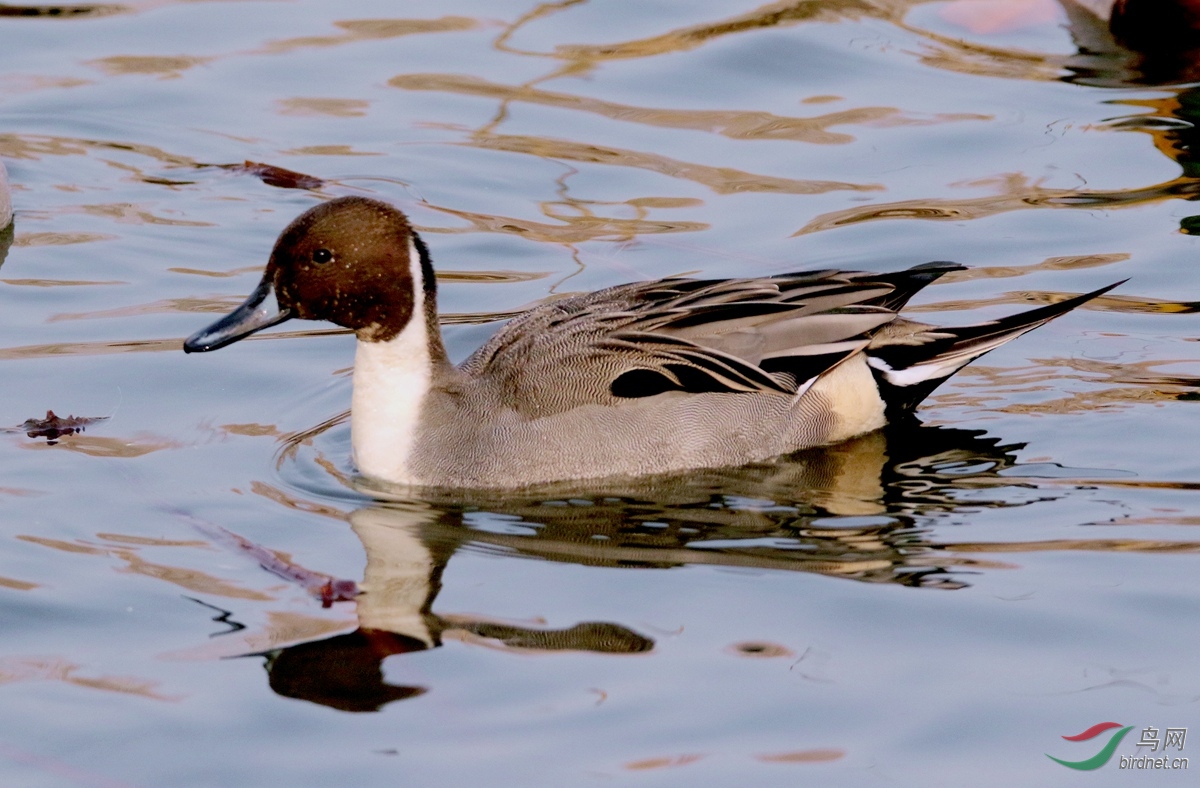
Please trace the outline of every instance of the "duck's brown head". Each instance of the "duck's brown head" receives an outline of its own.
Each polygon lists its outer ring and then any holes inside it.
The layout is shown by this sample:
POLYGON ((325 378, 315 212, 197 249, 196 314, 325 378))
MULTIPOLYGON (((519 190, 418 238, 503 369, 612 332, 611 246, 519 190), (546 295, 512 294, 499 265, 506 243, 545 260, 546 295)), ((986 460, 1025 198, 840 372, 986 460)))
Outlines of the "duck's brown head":
POLYGON ((201 352, 217 349, 262 329, 295 318, 329 321, 355 331, 363 341, 386 341, 398 335, 420 309, 432 310, 435 302, 435 282, 426 249, 402 212, 387 203, 360 197, 343 197, 319 205, 303 213, 284 230, 276 243, 260 284, 244 303, 227 316, 185 340, 184 352, 201 352))

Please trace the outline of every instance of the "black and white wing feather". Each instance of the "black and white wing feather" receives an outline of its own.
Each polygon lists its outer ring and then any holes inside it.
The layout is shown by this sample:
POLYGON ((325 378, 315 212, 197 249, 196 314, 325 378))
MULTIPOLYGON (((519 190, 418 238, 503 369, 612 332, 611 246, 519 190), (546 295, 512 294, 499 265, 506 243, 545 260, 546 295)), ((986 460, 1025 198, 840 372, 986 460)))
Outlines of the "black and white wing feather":
POLYGON ((591 404, 613 405, 669 392, 800 395, 823 373, 869 346, 873 334, 896 319, 898 309, 919 289, 945 273, 962 267, 952 263, 932 263, 902 272, 886 274, 822 271, 752 279, 670 279, 624 285, 543 305, 515 318, 463 364, 463 371, 492 379, 504 406, 532 418, 591 404))

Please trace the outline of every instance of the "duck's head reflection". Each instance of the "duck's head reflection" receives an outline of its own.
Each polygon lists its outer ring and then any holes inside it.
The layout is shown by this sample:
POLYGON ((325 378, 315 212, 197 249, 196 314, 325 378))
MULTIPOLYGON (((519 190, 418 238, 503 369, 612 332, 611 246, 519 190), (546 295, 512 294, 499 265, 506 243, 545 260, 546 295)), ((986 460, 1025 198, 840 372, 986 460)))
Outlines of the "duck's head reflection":
MULTIPOLYGON (((1112 192, 1079 192, 1060 203, 1085 206, 1120 205, 1164 199, 1196 199, 1200 192, 1200 161, 1197 157, 1200 114, 1200 89, 1193 83, 1200 82, 1200 0, 1058 0, 1068 15, 1068 27, 1079 53, 1066 61, 1068 74, 1064 81, 1099 87, 1120 88, 1155 86, 1169 91, 1168 95, 1147 96, 1115 101, 1136 107, 1134 113, 1108 121, 1111 127, 1126 131, 1138 131, 1150 135, 1156 148, 1179 164, 1183 172, 1173 179, 1151 186, 1112 192)), ((1180 221, 1181 232, 1192 235, 1200 233, 1200 217, 1190 216, 1180 221)))
MULTIPOLYGON (((560 630, 432 610, 446 564, 458 549, 467 548, 583 565, 651 569, 701 564, 751 569, 802 571, 859 580, 951 589, 964 587, 963 576, 980 568, 976 561, 943 553, 914 524, 915 515, 958 509, 961 495, 971 492, 970 507, 985 505, 976 493, 988 485, 1014 486, 996 475, 1012 466, 1017 445, 1003 446, 975 431, 921 427, 912 423, 825 449, 804 452, 774 462, 726 470, 703 470, 681 475, 517 492, 424 494, 422 500, 399 499, 356 510, 349 515, 351 527, 366 549, 367 563, 356 604, 357 629, 348 633, 256 653, 266 657, 271 687, 280 694, 350 711, 373 711, 390 702, 423 694, 425 687, 386 684, 381 663, 389 656, 435 648, 450 638, 515 652, 568 651, 636 655, 653 649, 653 639, 615 622, 582 622, 560 630)), ((1013 505, 1017 502, 998 500, 991 505, 1013 505)))
POLYGON ((345 711, 376 711, 389 702, 424 694, 424 687, 390 685, 383 678, 382 661, 390 656, 439 647, 445 637, 474 641, 504 649, 534 651, 582 651, 626 654, 650 651, 654 641, 620 625, 604 622, 583 622, 565 629, 538 628, 460 615, 438 615, 431 608, 441 585, 441 573, 461 538, 442 529, 436 509, 418 504, 359 509, 350 515, 351 527, 366 549, 367 563, 356 604, 359 627, 355 631, 265 652, 270 687, 280 695, 311 701, 345 711))
POLYGON ((1069 64, 1077 73, 1076 81, 1101 85, 1142 84, 1161 85, 1200 81, 1200 3, 1195 0, 1058 0, 1068 16, 1068 26, 1080 55, 1069 64))

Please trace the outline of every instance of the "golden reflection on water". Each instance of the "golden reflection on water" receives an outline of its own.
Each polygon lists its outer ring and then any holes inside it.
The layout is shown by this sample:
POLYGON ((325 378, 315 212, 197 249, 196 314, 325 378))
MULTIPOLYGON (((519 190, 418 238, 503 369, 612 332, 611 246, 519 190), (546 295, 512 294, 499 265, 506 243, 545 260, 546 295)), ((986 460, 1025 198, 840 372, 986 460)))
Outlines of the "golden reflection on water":
POLYGON ((67 287, 90 286, 119 285, 128 285, 128 282, 113 280, 105 281, 38 279, 0 279, 0 282, 11 286, 40 287, 67 287))
MULTIPOLYGON (((986 307, 1004 305, 1018 305, 1026 307, 1060 303, 1078 295, 1074 293, 1060 293, 1041 291, 1013 291, 982 299, 949 300, 924 304, 904 310, 911 313, 957 311, 971 311, 986 307)), ((1101 296, 1079 307, 1084 310, 1102 310, 1107 307, 1107 311, 1126 312, 1151 311, 1146 309, 1146 302, 1140 299, 1101 296)))
POLYGON ((252 54, 286 54, 299 49, 333 47, 365 41, 388 39, 417 34, 464 31, 473 29, 481 24, 478 20, 457 16, 446 16, 436 19, 368 19, 337 21, 333 24, 344 32, 329 36, 308 36, 272 41, 252 54))
POLYGON ((364 157, 383 156, 385 153, 374 151, 363 151, 354 149, 352 145, 334 144, 332 145, 322 145, 304 146, 280 151, 282 155, 305 156, 331 156, 354 157, 364 157))
POLYGON ((922 63, 935 68, 972 75, 1031 81, 1054 81, 1060 79, 1072 61, 1070 57, 1025 51, 1009 47, 1002 48, 989 46, 939 34, 932 31, 905 24, 898 24, 901 28, 922 36, 928 42, 919 57, 922 63))
POLYGON ((100 233, 76 232, 37 232, 23 233, 15 238, 14 245, 18 247, 57 246, 97 242, 116 239, 118 236, 100 233))
MULTIPOLYGON (((1136 131, 1149 134, 1156 149, 1182 166, 1184 172, 1178 177, 1147 186, 1110 190, 1044 188, 1023 172, 1005 173, 986 180, 961 185, 975 187, 996 184, 998 193, 993 196, 958 199, 932 198, 896 201, 828 212, 810 221, 795 233, 799 235, 881 219, 972 220, 1030 208, 1121 208, 1177 199, 1196 199, 1200 185, 1190 152, 1194 147, 1196 112, 1193 108, 1195 87, 1170 87, 1170 96, 1154 98, 1115 98, 1112 103, 1150 111, 1108 121, 1107 129, 1136 131)), ((1064 0, 1068 26, 1080 52, 1064 56, 980 45, 897 22, 899 27, 926 39, 930 44, 920 59, 931 67, 974 75, 1026 81, 1072 81, 1104 87, 1123 88, 1139 84, 1169 85, 1196 80, 1194 53, 1179 54, 1168 51, 1131 52, 1115 42, 1104 21, 1064 0)))
MULTIPOLYGON (((570 245, 596 240, 629 240, 641 235, 665 233, 694 232, 706 229, 710 226, 705 222, 683 221, 670 222, 596 215, 591 206, 602 206, 607 204, 593 201, 572 200, 565 203, 542 202, 543 211, 562 223, 553 224, 499 215, 488 214, 432 205, 426 206, 439 212, 462 219, 469 223, 469 228, 442 230, 437 232, 494 232, 515 234, 534 241, 570 245), (559 207, 578 210, 566 213, 555 211, 559 207)), ((606 203, 621 206, 627 203, 606 203)))
POLYGON ((20 591, 26 591, 40 588, 41 584, 25 581, 7 577, 0 577, 0 587, 20 591))
MULTIPOLYGON (((654 37, 601 45, 556 45, 552 57, 569 61, 572 73, 583 72, 604 61, 648 57, 687 51, 724 36, 805 22, 833 22, 871 17, 898 21, 909 7, 927 0, 783 0, 761 6, 749 12, 715 22, 679 28, 654 37)), ((495 42, 498 48, 518 54, 541 54, 511 48, 506 42, 520 27, 547 15, 579 4, 580 0, 566 0, 562 2, 542 4, 521 18, 495 42)))
POLYGON ((229 435, 236 435, 254 437, 276 437, 280 435, 279 429, 274 425, 266 425, 254 423, 246 424, 233 424, 221 425, 217 428, 224 434, 229 435))
POLYGON ((845 750, 829 748, 754 755, 755 759, 767 763, 823 763, 838 760, 845 756, 845 750))
MULTIPOLYGON (((1021 266, 1001 265, 980 265, 952 272, 941 279, 946 283, 981 279, 992 279, 1017 277, 1041 271, 1078 270, 1105 266, 1124 262, 1132 256, 1128 253, 1109 253, 1107 254, 1086 254, 1048 257, 1041 262, 1021 266)), ((924 306, 908 306, 904 311, 919 311, 930 308, 924 306)))
POLYGON ((111 76, 134 74, 157 76, 161 79, 181 78, 183 72, 191 68, 211 62, 211 58, 180 56, 112 56, 87 63, 111 76))
POLYGON ((226 296, 215 298, 173 298, 155 302, 82 313, 63 313, 51 315, 46 320, 50 323, 68 321, 127 317, 159 313, 226 313, 238 305, 245 299, 238 296, 226 296))
MULTIPOLYGON (((0 348, 0 360, 15 360, 79 355, 92 356, 123 353, 166 352, 182 352, 183 338, 163 339, 49 343, 5 348, 0 348)), ((279 340, 293 338, 349 334, 347 329, 314 329, 299 331, 277 332, 272 334, 249 337, 245 341, 279 340)))
POLYGON ((118 542, 114 545, 92 544, 81 541, 69 541, 19 533, 15 539, 66 553, 120 560, 124 565, 114 571, 150 577, 193 592, 228 598, 257 601, 268 601, 274 599, 272 595, 239 586, 197 569, 156 563, 146 560, 139 555, 137 547, 124 545, 118 542))
POLYGON ((400 74, 387 81, 390 86, 406 90, 439 92, 498 99, 502 102, 522 102, 595 114, 614 120, 671 129, 704 131, 739 140, 786 140, 815 144, 845 144, 855 141, 852 135, 830 131, 832 127, 854 125, 927 125, 937 123, 990 120, 989 116, 966 113, 953 113, 924 118, 907 115, 897 108, 883 107, 862 107, 806 118, 781 116, 760 111, 665 109, 632 106, 594 98, 524 86, 504 85, 466 74, 400 74))
POLYGON ((44 156, 65 156, 88 155, 91 150, 127 152, 146 157, 168 166, 183 167, 201 166, 195 160, 188 157, 170 153, 152 145, 127 141, 98 140, 59 136, 23 134, 0 134, 0 156, 13 159, 38 159, 44 156))
POLYGON ((297 98, 281 99, 276 102, 281 114, 303 117, 308 116, 322 116, 348 118, 365 116, 371 102, 363 100, 334 98, 297 98))
POLYGON ((944 545, 944 549, 970 553, 1023 553, 1049 551, 1091 551, 1157 553, 1193 553, 1200 549, 1200 543, 1192 542, 1122 539, 1061 539, 1055 540, 1004 542, 971 543, 963 542, 944 545))
POLYGON ((105 675, 95 676, 80 675, 85 667, 61 657, 12 656, 0 658, 0 685, 33 681, 57 681, 81 687, 138 696, 159 701, 181 701, 185 696, 164 694, 157 689, 159 682, 141 679, 134 677, 105 675))
POLYGON ((1113 209, 1154 203, 1200 192, 1200 184, 1194 178, 1181 177, 1147 187, 1116 190, 1096 190, 1049 188, 1039 186, 1023 173, 1008 173, 1003 175, 962 185, 972 187, 995 186, 1000 193, 989 196, 957 199, 927 198, 880 203, 828 212, 814 218, 792 235, 799 236, 872 221, 896 219, 909 219, 939 221, 966 221, 985 218, 1008 212, 1038 208, 1058 209, 1089 208, 1113 209))
POLYGON ((40 495, 45 494, 38 491, 25 488, 7 487, 0 487, 0 494, 21 497, 28 497, 40 495))
POLYGON ((304 499, 281 489, 274 485, 261 481, 252 481, 251 486, 251 492, 295 511, 316 514, 338 520, 345 520, 345 515, 343 511, 330 505, 304 499))
POLYGON ((57 439, 54 445, 38 441, 22 442, 21 447, 29 450, 40 451, 52 451, 63 450, 87 455, 99 458, 111 458, 132 459, 163 450, 180 448, 183 444, 176 440, 150 434, 142 433, 129 438, 123 438, 88 435, 65 435, 57 439))
POLYGON ((181 351, 183 339, 162 339, 160 340, 75 342, 52 343, 22 346, 0 349, 0 360, 15 360, 77 355, 93 356, 115 353, 181 351))
POLYGON ((29 92, 38 92, 50 89, 65 89, 94 84, 89 80, 74 78, 54 77, 42 75, 16 74, 5 74, 0 76, 0 94, 10 95, 29 92))
POLYGON ((1167 359, 1137 362, 1115 363, 1088 359, 1063 357, 1054 359, 1042 359, 1034 366, 1011 369, 999 369, 978 364, 960 373, 962 378, 955 390, 937 395, 938 403, 945 406, 960 406, 1006 413, 1070 415, 1128 407, 1134 404, 1158 404, 1194 398, 1200 383, 1200 376, 1162 373, 1157 367, 1184 364, 1195 366, 1193 359, 1167 359), (1015 401, 1014 395, 1043 392, 1061 395, 1038 402, 1015 401), (1065 380, 1089 384, 1087 389, 1062 394, 1065 380))
POLYGON ((263 266, 259 265, 253 265, 251 266, 243 266, 232 269, 219 271, 215 271, 182 267, 171 267, 165 270, 176 273, 216 278, 231 278, 243 275, 249 273, 261 273, 263 266))
POLYGON ((180 219, 155 215, 152 211, 127 203, 114 203, 110 204, 95 204, 78 206, 78 210, 87 215, 109 218, 119 223, 157 225, 179 227, 209 227, 214 226, 212 222, 180 219))
POLYGON ((633 771, 644 771, 687 766, 704 758, 704 754, 688 754, 684 755, 651 758, 634 761, 625 764, 623 768, 633 771))
POLYGON ((526 154, 538 157, 597 164, 607 164, 645 170, 702 184, 718 194, 753 192, 811 195, 843 190, 854 191, 881 191, 884 187, 878 184, 861 185, 841 182, 802 180, 755 174, 728 167, 715 167, 677 160, 658 154, 534 136, 504 135, 480 132, 472 136, 470 141, 463 144, 484 149, 526 154))

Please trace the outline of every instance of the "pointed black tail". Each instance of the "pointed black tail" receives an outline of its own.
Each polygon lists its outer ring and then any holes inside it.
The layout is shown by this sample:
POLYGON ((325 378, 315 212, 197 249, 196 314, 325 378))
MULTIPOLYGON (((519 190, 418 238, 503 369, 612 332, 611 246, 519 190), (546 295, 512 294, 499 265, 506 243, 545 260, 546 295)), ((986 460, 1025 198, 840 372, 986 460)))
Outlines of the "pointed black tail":
POLYGON ((867 348, 868 360, 890 415, 911 411, 946 379, 975 359, 1019 336, 1038 327, 1107 292, 1128 280, 1123 280, 1097 290, 1021 313, 980 324, 960 327, 934 328, 898 339, 893 343, 867 348))

